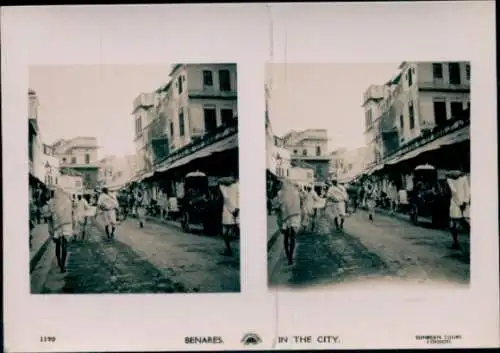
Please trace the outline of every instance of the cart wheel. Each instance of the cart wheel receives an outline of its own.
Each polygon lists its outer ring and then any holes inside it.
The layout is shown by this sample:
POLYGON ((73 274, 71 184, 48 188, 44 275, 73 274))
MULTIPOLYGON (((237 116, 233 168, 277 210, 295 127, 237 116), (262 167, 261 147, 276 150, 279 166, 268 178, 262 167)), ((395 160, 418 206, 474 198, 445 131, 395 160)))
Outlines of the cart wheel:
POLYGON ((182 219, 182 228, 185 233, 188 233, 190 230, 189 221, 190 221, 189 217, 189 213, 187 212, 183 212, 182 219))

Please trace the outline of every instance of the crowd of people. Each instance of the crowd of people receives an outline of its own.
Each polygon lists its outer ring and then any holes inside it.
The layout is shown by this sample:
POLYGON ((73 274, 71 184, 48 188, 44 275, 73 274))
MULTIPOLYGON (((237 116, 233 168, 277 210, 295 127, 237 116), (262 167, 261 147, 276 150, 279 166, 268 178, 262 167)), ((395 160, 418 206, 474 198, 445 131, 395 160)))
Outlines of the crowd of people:
MULTIPOLYGON (((283 233, 285 254, 289 264, 293 264, 293 260, 297 234, 301 232, 315 232, 318 221, 322 216, 328 226, 327 233, 337 232, 341 234, 344 230, 344 222, 347 217, 361 207, 367 210, 368 220, 373 223, 377 208, 387 208, 390 215, 397 211, 404 211, 404 206, 409 205, 408 192, 404 190, 399 190, 394 182, 390 182, 385 192, 381 190, 378 183, 372 178, 368 177, 342 186, 337 180, 328 180, 325 186, 317 190, 312 186, 300 186, 285 178, 281 178, 271 189, 268 196, 269 204, 269 211, 275 213, 280 231, 283 233)), ((439 197, 435 198, 435 203, 444 207, 446 213, 444 217, 449 220, 448 225, 452 238, 451 249, 460 249, 458 236, 460 227, 469 227, 470 221, 470 183, 467 175, 459 171, 449 171, 446 175, 444 184, 436 183, 435 187, 429 189, 437 195, 436 187, 441 184, 446 191, 440 192, 439 197)), ((416 195, 425 188, 416 184, 412 195, 416 195)))

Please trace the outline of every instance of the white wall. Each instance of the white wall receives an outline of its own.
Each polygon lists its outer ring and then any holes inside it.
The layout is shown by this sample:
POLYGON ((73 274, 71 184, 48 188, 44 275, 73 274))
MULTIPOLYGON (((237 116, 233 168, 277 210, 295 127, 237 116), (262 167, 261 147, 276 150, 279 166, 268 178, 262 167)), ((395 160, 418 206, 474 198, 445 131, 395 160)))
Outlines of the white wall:
POLYGON ((59 178, 58 182, 58 186, 62 188, 67 192, 71 194, 82 194, 83 192, 83 178, 79 176, 60 175, 59 178))
POLYGON ((38 178, 40 181, 44 181, 45 177, 45 160, 43 150, 43 144, 40 135, 37 135, 34 140, 32 145, 33 151, 33 172, 34 176, 38 178))

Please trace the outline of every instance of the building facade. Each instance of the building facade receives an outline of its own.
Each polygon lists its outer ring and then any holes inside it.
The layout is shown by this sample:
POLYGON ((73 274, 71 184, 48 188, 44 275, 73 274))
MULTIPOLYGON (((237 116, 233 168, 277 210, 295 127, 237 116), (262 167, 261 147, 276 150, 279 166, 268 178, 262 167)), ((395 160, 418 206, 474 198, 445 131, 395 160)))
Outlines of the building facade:
POLYGON ((51 152, 51 149, 45 145, 44 158, 44 168, 45 172, 44 179, 45 184, 51 189, 54 189, 58 184, 60 173, 59 162, 58 158, 54 157, 51 152))
POLYGON ((314 170, 310 168, 293 167, 289 169, 289 174, 288 179, 289 179, 294 183, 302 187, 310 185, 313 185, 315 181, 314 170))
POLYGON ((332 152, 331 167, 331 175, 342 182, 347 182, 359 175, 366 169, 366 163, 367 147, 360 147, 353 149, 340 149, 332 152))
POLYGON ((78 195, 82 195, 85 194, 84 180, 82 176, 70 175, 60 175, 58 182, 58 187, 60 187, 69 194, 71 195, 72 199, 76 199, 78 195))
POLYGON ((205 136, 214 134, 227 127, 237 127, 237 79, 236 64, 177 64, 172 67, 168 83, 158 89, 153 93, 140 95, 136 100, 134 108, 136 139, 136 150, 138 157, 138 168, 140 172, 149 172, 155 164, 159 163, 172 153, 201 139, 205 136))
POLYGON ((328 144, 327 129, 308 129, 303 131, 292 131, 282 137, 283 145, 291 154, 291 162, 294 167, 308 168, 313 169, 316 181, 324 181, 330 178, 330 163, 331 155, 327 152, 328 144))
POLYGON ((59 161, 59 166, 61 174, 77 176, 81 176, 83 179, 83 183, 85 192, 89 192, 99 186, 99 179, 98 146, 96 137, 76 137, 71 139, 60 139, 50 146, 53 150, 53 154, 59 161))
POLYGON ((112 155, 104 158, 99 161, 100 168, 99 171, 99 184, 111 189, 118 188, 124 185, 136 175, 137 161, 137 155, 116 156, 112 155))
POLYGON ((367 162, 370 166, 380 162, 389 154, 393 153, 405 145, 437 128, 443 127, 450 121, 470 113, 470 64, 466 62, 404 62, 400 65, 398 74, 391 80, 385 84, 376 86, 370 86, 364 94, 363 104, 365 111, 365 136, 367 148, 367 162))

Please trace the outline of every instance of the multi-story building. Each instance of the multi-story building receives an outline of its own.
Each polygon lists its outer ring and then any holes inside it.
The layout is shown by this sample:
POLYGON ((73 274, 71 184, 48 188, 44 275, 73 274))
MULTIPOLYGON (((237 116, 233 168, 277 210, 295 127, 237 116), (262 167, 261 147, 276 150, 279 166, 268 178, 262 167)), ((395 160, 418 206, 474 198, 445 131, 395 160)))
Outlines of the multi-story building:
POLYGON ((364 94, 363 104, 365 111, 365 136, 368 149, 367 155, 369 164, 377 164, 387 156, 416 139, 448 124, 455 119, 470 114, 470 64, 466 62, 403 62, 399 68, 399 72, 394 78, 384 85, 370 86, 364 94))
POLYGON ((283 145, 285 148, 291 152, 292 167, 293 166, 305 168, 310 168, 314 170, 315 177, 317 181, 323 181, 329 179, 330 169, 330 156, 327 152, 328 144, 327 129, 308 129, 303 131, 292 131, 282 137, 283 145))
POLYGON ((142 93, 134 100, 133 111, 135 127, 135 141, 138 166, 137 167, 138 172, 142 173, 151 171, 153 167, 153 158, 151 154, 150 141, 148 141, 149 133, 149 128, 155 119, 155 110, 156 97, 155 93, 142 93))
POLYGON ((104 158, 99 161, 100 168, 99 171, 99 183, 101 186, 105 186, 112 189, 120 187, 124 185, 136 175, 137 157, 136 155, 117 156, 113 155, 104 158))
POLYGON ((59 159, 59 166, 61 174, 79 176, 83 178, 84 191, 89 192, 99 186, 98 181, 99 168, 98 157, 98 148, 97 139, 94 137, 77 137, 70 139, 61 139, 57 141, 50 146, 52 148, 54 156, 59 159))
POLYGON ((164 163, 167 158, 171 158, 186 147, 207 144, 204 140, 209 136, 214 136, 229 129, 237 130, 237 81, 236 64, 177 64, 172 66, 169 81, 153 93, 143 94, 136 98, 134 105, 136 150, 138 157, 138 169, 140 174, 151 172, 156 164, 164 163))
POLYGON ((43 182, 45 178, 44 160, 43 149, 43 144, 41 134, 38 123, 38 112, 39 100, 35 91, 29 88, 28 93, 28 148, 29 170, 29 196, 30 200, 38 198, 40 190, 44 187, 43 182), (38 190, 38 194, 36 196, 34 190, 38 190))
POLYGON ((49 145, 44 145, 44 167, 45 171, 44 182, 49 188, 54 189, 58 185, 58 181, 60 176, 60 172, 59 159, 53 155, 53 150, 49 145))

